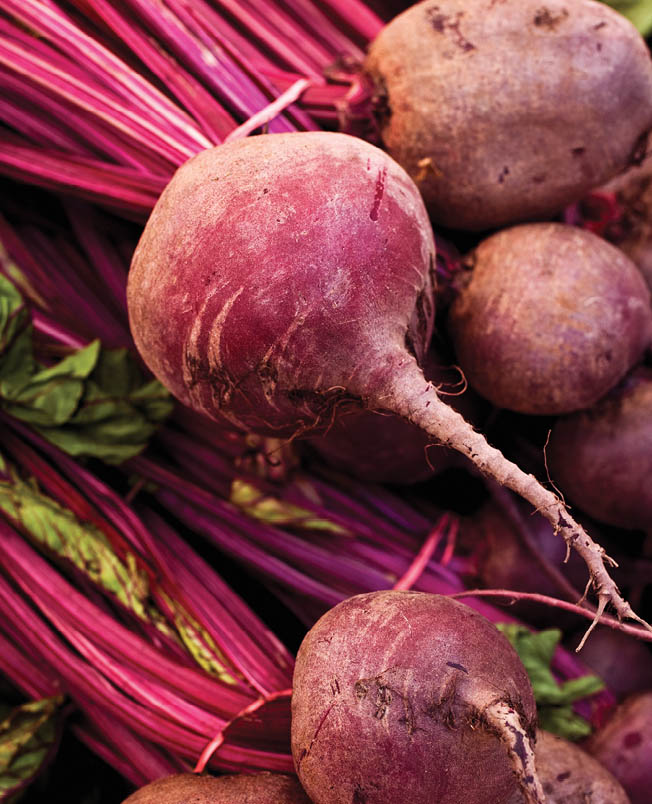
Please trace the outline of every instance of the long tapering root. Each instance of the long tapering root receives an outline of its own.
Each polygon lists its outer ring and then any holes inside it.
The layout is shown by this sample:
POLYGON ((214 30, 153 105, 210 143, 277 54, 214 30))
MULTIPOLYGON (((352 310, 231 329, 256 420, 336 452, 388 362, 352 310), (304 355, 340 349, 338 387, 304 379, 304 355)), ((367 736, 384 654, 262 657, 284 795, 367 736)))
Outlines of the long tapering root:
POLYGON ((590 581, 598 600, 596 617, 588 632, 590 632, 607 605, 611 605, 619 618, 634 620, 652 631, 651 626, 638 616, 623 597, 605 566, 616 564, 572 517, 563 501, 554 493, 547 489, 531 474, 527 474, 495 448, 489 445, 483 434, 478 432, 456 411, 447 405, 438 395, 435 387, 425 381, 417 365, 403 364, 392 379, 393 387, 379 401, 378 407, 384 407, 397 413, 418 426, 443 445, 458 451, 472 461, 481 473, 520 495, 545 517, 565 540, 568 547, 581 555, 589 569, 590 581))

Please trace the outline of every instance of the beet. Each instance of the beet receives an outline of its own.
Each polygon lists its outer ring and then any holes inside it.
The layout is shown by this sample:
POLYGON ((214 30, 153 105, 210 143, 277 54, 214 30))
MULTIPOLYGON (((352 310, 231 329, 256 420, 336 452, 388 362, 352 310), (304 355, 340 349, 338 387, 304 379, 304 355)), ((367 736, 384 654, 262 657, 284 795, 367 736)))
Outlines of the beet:
POLYGON ((622 617, 635 616, 604 569, 603 552, 573 520, 560 500, 493 448, 459 414, 443 402, 420 369, 432 332, 435 245, 427 214, 416 187, 405 172, 384 152, 354 137, 336 133, 310 132, 256 136, 200 152, 178 170, 153 210, 134 255, 127 288, 130 323, 136 345, 151 371, 183 402, 238 429, 279 438, 324 433, 341 409, 361 408, 391 412, 424 429, 431 438, 463 453, 483 472, 522 495, 553 522, 586 561, 602 605, 611 602, 622 617))
MULTIPOLYGON (((546 804, 629 804, 629 798, 620 784, 607 769, 575 744, 540 729, 537 734, 535 757, 537 769, 546 797, 546 804)), ((523 800, 521 793, 517 793, 504 804, 522 804, 523 800)))
MULTIPOLYGON (((439 445, 420 428, 395 415, 367 410, 361 410, 338 417, 323 436, 309 439, 310 446, 330 465, 367 482, 386 483, 402 485, 421 482, 465 460, 458 453, 439 445)), ((458 369, 446 365, 431 348, 426 358, 423 369, 425 378, 436 385, 446 402, 476 426, 489 406, 469 388, 464 389, 463 379, 458 369)))
POLYGON ((645 42, 630 22, 603 3, 583 0, 428 0, 413 6, 388 24, 371 44, 365 68, 376 89, 379 126, 384 145, 417 182, 434 221, 452 228, 482 230, 520 221, 545 219, 626 168, 638 151, 639 144, 652 124, 652 66, 645 42))
POLYGON ((292 753, 300 781, 315 804, 377 804, 404 801, 413 804, 501 804, 520 785, 531 801, 543 801, 533 764, 530 740, 534 738, 537 711, 527 674, 510 644, 489 621, 464 605, 446 597, 417 592, 391 590, 358 595, 335 606, 314 625, 299 648, 293 682, 292 711, 292 753))
POLYGON ((646 692, 629 698, 615 709, 609 721, 587 741, 585 748, 617 778, 629 796, 631 804, 650 804, 652 793, 652 763, 650 759, 652 755, 652 692, 646 692))
POLYGON ((649 290, 636 266, 612 245, 592 233, 562 224, 527 224, 506 229, 484 240, 468 259, 469 267, 459 294, 449 310, 449 327, 457 358, 471 386, 497 406, 526 414, 557 415, 589 407, 619 382, 652 342, 652 313, 649 290))
POLYGON ((157 780, 141 788, 127 798, 122 804, 311 804, 296 777, 275 773, 239 774, 216 777, 185 773, 174 775, 157 780))
POLYGON ((652 525, 652 408, 652 370, 646 367, 639 367, 620 385, 590 409, 559 419, 553 427, 547 450, 549 468, 552 479, 571 501, 600 521, 620 527, 649 529, 652 525))

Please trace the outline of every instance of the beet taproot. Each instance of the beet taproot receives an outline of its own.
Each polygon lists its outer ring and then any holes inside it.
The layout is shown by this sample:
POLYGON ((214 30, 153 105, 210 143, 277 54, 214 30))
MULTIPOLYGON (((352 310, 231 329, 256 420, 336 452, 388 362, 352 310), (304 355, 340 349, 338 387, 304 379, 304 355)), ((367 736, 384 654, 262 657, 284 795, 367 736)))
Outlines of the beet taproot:
POLYGON ((522 413, 542 415, 558 415, 589 407, 616 385, 644 353, 652 341, 652 312, 649 289, 636 267, 619 249, 590 232, 559 223, 536 223, 507 228, 483 240, 467 259, 468 269, 460 280, 460 292, 450 308, 448 324, 457 359, 470 385, 497 406, 522 413))
POLYGON ((122 804, 311 804, 296 777, 282 774, 262 772, 254 774, 239 774, 219 776, 201 775, 189 773, 176 774, 151 782, 130 795, 122 804))
POLYGON ((292 711, 292 752, 299 779, 314 804, 384 804, 402 801, 418 804, 500 804, 520 786, 529 802, 544 800, 534 767, 531 741, 535 736, 536 708, 527 674, 511 645, 489 621, 465 605, 446 597, 417 592, 392 590, 362 594, 345 600, 326 613, 307 634, 299 650, 293 680, 292 711))
POLYGON ((622 617, 636 617, 605 569, 604 552, 572 518, 558 497, 510 462, 441 398, 419 369, 430 340, 434 313, 434 237, 419 191, 404 170, 381 150, 354 137, 336 133, 309 132, 253 136, 201 152, 179 168, 156 204, 133 256, 127 290, 130 324, 136 345, 151 371, 185 404, 241 430, 281 438, 325 432, 338 411, 347 407, 393 412, 425 430, 431 438, 468 456, 481 471, 520 494, 550 519, 586 562, 601 605, 611 602, 622 617))
MULTIPOLYGON (((535 752, 536 766, 546 798, 546 804, 629 804, 629 798, 620 784, 606 768, 575 744, 543 730, 538 730, 535 752)), ((520 793, 517 793, 504 804, 523 804, 524 799, 520 793)))
POLYGON ((597 520, 622 528, 651 530, 652 526, 652 377, 652 369, 642 366, 631 373, 620 385, 589 409, 558 419, 553 426, 547 449, 548 465, 552 479, 570 500, 597 520))
POLYGON ((377 109, 382 139, 387 149, 417 182, 434 221, 452 228, 482 230, 521 221, 546 218, 629 166, 652 123, 652 63, 644 40, 628 20, 601 2, 580 0, 424 0, 399 15, 382 30, 371 45, 365 68, 376 88, 377 109))
MULTIPOLYGON (((367 410, 360 410, 336 418, 324 435, 309 440, 310 447, 329 464, 337 469, 367 482, 407 485, 424 481, 449 468, 464 462, 459 453, 439 445, 420 428, 395 415, 367 410)), ((477 394, 467 387, 459 370, 445 364, 431 348, 426 358, 423 369, 426 379, 436 385, 440 394, 448 404, 477 426, 489 407, 477 394)))

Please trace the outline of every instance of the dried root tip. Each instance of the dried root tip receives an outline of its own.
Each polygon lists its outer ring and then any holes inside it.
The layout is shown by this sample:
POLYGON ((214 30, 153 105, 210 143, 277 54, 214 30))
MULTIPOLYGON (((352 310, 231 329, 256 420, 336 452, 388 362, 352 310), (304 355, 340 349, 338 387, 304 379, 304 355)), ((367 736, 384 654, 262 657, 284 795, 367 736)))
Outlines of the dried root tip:
POLYGON ((515 709, 505 702, 500 701, 490 705, 484 710, 483 715, 487 723, 501 735, 501 739, 506 743, 511 763, 518 780, 526 804, 545 804, 545 796, 536 770, 534 750, 529 738, 524 729, 518 714, 515 709))

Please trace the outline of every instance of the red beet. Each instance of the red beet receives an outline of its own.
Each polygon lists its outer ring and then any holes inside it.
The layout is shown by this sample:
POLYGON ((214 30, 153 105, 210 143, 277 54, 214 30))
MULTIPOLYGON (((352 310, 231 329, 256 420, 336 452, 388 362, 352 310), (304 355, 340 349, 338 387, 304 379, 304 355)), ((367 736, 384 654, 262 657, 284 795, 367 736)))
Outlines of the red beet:
POLYGON ((518 492, 549 517, 586 560, 602 602, 611 601, 622 616, 633 616, 603 566, 603 552, 573 520, 558 498, 507 460, 440 398, 419 367, 430 340, 433 312, 434 240, 419 191, 405 172, 385 153, 359 139, 336 133, 309 132, 252 137, 202 152, 179 169, 157 203, 136 250, 130 272, 127 294, 131 327, 138 350, 158 378, 184 402, 214 418, 227 419, 234 427, 264 435, 287 437, 323 432, 344 406, 392 412, 423 428, 431 438, 465 454, 485 473, 518 492))
POLYGON ((523 220, 543 220, 626 168, 642 138, 652 125, 652 67, 646 43, 631 23, 604 3, 582 0, 428 0, 414 5, 386 26, 371 45, 365 68, 376 88, 380 134, 389 152, 405 167, 420 187, 434 221, 452 228, 484 230, 523 220))
POLYGON ((536 710, 528 677, 513 648, 488 620, 462 604, 442 596, 406 591, 383 591, 355 596, 335 606, 314 625, 299 649, 293 683, 292 712, 292 753, 300 780, 314 804, 382 804, 405 801, 414 804, 500 804, 520 786, 530 802, 544 800, 533 766, 530 739, 534 738, 536 710))
POLYGON ((652 420, 652 369, 640 367, 621 384, 592 408, 558 420, 553 427, 547 450, 549 468, 552 479, 569 499, 596 519, 618 527, 648 529, 652 527, 652 420))
POLYGON ((174 775, 157 780, 139 789, 125 800, 122 804, 311 804, 296 778, 282 774, 268 773, 228 775, 217 777, 187 773, 174 775))
POLYGON ((612 388, 641 357, 652 341, 652 314, 650 292, 636 266, 616 248, 590 232, 562 224, 527 224, 504 230, 484 240, 471 255, 464 284, 450 309, 449 326, 457 358, 471 386, 495 405, 526 414, 557 415, 589 407, 612 388))
POLYGON ((616 777, 628 794, 632 804, 650 804, 652 797, 652 710, 652 691, 629 698, 616 709, 607 724, 592 736, 584 747, 616 777))

